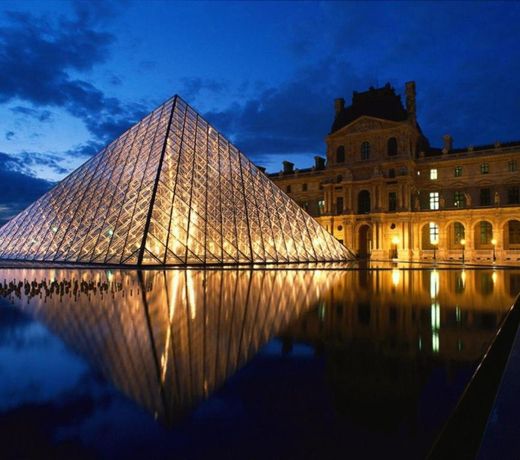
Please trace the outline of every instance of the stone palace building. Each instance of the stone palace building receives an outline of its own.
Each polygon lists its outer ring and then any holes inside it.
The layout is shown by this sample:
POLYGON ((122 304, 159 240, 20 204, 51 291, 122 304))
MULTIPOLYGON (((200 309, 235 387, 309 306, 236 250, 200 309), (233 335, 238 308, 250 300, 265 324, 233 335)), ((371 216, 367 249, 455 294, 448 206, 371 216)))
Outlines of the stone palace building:
POLYGON ((336 99, 334 122, 326 138, 327 158, 316 156, 314 167, 296 170, 292 163, 285 161, 282 172, 268 175, 276 184, 293 198, 339 240, 361 257, 371 257, 375 259, 431 260, 520 263, 520 142, 499 143, 463 148, 453 148, 451 135, 445 135, 442 148, 430 146, 417 121, 415 82, 407 82, 405 89, 406 104, 390 85, 353 93, 351 105, 345 106, 345 99, 336 99))

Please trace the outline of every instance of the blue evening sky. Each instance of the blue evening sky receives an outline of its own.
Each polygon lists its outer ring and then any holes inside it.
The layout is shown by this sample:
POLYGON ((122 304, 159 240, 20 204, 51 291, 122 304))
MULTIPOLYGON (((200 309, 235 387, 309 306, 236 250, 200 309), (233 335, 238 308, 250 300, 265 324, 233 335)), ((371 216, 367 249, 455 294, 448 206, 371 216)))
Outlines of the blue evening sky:
POLYGON ((99 149, 163 101, 177 92, 258 164, 277 172, 285 158, 295 162, 297 167, 310 166, 313 155, 325 153, 324 139, 333 121, 333 98, 342 96, 349 101, 353 90, 362 90, 389 82, 402 94, 405 81, 416 80, 418 117, 422 128, 432 145, 441 145, 442 134, 452 134, 456 147, 520 139, 520 27, 520 4, 511 2, 363 2, 201 2, 181 3, 165 1, 0 1, 0 222, 39 196, 54 181, 61 179, 99 149))

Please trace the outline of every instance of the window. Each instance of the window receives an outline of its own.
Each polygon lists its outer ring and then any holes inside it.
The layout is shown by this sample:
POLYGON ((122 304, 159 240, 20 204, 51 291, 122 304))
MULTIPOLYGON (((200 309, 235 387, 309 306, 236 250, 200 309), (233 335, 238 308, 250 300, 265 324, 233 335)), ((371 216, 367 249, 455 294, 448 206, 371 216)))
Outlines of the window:
POLYGON ((388 170, 388 177, 391 178, 395 178, 396 174, 395 175, 395 170, 396 169, 392 168, 388 170))
POLYGON ((389 192, 388 199, 389 203, 388 207, 389 211, 396 211, 397 207, 397 193, 395 192, 389 192))
POLYGON ((488 174, 489 172, 489 164, 487 163, 482 163, 480 166, 481 175, 482 174, 488 174))
POLYGON ((512 187, 508 188, 507 192, 508 200, 508 204, 519 204, 520 202, 520 187, 516 186, 517 187, 512 187))
POLYGON ((517 160, 510 160, 512 161, 508 161, 508 171, 510 172, 514 172, 518 170, 518 167, 517 160))
POLYGON ((308 190, 308 186, 307 183, 303 183, 302 186, 302 191, 304 191, 304 192, 308 190))
POLYGON ((437 180, 438 176, 438 170, 434 168, 435 169, 430 169, 430 180, 437 180))
POLYGON ((492 225, 488 222, 484 221, 480 221, 480 244, 491 244, 492 236, 492 225))
POLYGON ((318 215, 322 215, 324 213, 325 207, 325 201, 323 200, 318 200, 318 215))
POLYGON ((339 163, 343 163, 345 160, 345 151, 344 146, 339 146, 336 151, 336 162, 339 163))
POLYGON ((337 197, 336 200, 336 214, 340 214, 343 212, 344 206, 343 197, 337 197))
POLYGON ((465 207, 465 197, 463 192, 461 191, 456 191, 455 190, 454 195, 453 205, 458 208, 462 208, 465 207))
POLYGON ((370 192, 366 190, 362 190, 358 195, 358 213, 361 214, 366 214, 370 213, 371 207, 370 192))
POLYGON ((286 191, 287 193, 291 193, 291 185, 287 185, 286 187, 286 191))
POLYGON ((434 245, 438 244, 439 240, 439 225, 433 222, 429 222, 429 232, 430 244, 434 245))
POLYGON ((480 190, 480 206, 487 206, 491 205, 491 189, 487 188, 484 188, 480 190))
POLYGON ((438 210, 439 208, 439 192, 430 192, 429 195, 430 206, 430 210, 438 210))
POLYGON ((336 178, 337 183, 341 183, 343 180, 343 179, 342 175, 338 175, 336 178))
POLYGON ((459 222, 455 222, 454 225, 454 243, 458 245, 460 245, 462 240, 465 239, 465 229, 463 225, 459 222))
POLYGON ((361 160, 369 160, 370 156, 370 143, 366 141, 361 144, 360 154, 361 152, 361 160))
POLYGON ((462 166, 456 166, 454 169, 454 176, 457 177, 461 177, 462 175, 462 166))
POLYGON ((511 244, 519 245, 520 243, 520 221, 516 220, 513 220, 508 222, 508 243, 511 244))
POLYGON ((398 146, 397 145, 397 139, 394 137, 392 137, 388 139, 387 146, 387 155, 389 156, 393 156, 397 155, 398 146))

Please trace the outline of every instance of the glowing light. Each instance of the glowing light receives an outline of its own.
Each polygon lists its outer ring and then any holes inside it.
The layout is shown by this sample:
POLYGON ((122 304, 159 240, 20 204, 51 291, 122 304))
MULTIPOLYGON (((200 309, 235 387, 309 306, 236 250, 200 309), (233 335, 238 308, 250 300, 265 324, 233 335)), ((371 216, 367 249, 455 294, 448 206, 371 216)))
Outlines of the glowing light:
POLYGON ((491 241, 491 243, 494 247, 497 243, 497 240, 493 238, 491 241))
POLYGON ((465 246, 466 242, 466 241, 464 238, 460 240, 460 244, 463 246, 465 246))
POLYGON ((113 236, 114 233, 112 229, 109 229, 108 232, 108 234, 110 237, 113 236))
POLYGON ((497 274, 494 270, 491 276, 493 283, 496 283, 497 281, 497 274))
POLYGON ((431 308, 431 325, 432 331, 435 330, 435 331, 440 329, 440 307, 439 303, 432 303, 431 308))
POLYGON ((434 353, 438 353, 440 344, 439 335, 437 332, 433 332, 435 333, 432 333, 432 350, 434 353))
POLYGON ((400 243, 400 239, 399 236, 395 235, 394 235, 391 240, 392 244, 397 245, 400 243))
POLYGON ((397 287, 399 285, 400 279, 400 270, 394 268, 392 271, 392 283, 394 287, 397 287))
POLYGON ((435 299, 438 295, 439 291, 439 272, 436 270, 432 270, 430 273, 430 295, 431 299, 435 299))

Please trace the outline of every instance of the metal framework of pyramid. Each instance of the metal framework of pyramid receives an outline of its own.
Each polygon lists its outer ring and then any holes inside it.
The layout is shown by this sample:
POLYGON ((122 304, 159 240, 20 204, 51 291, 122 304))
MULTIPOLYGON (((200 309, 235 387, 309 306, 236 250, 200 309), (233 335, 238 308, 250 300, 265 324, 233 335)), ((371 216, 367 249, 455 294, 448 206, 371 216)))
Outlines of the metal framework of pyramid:
POLYGON ((183 265, 275 263, 334 261, 352 259, 351 253, 271 181, 238 150, 180 98, 174 96, 119 137, 0 229, 0 259, 48 262, 127 265, 183 265))

